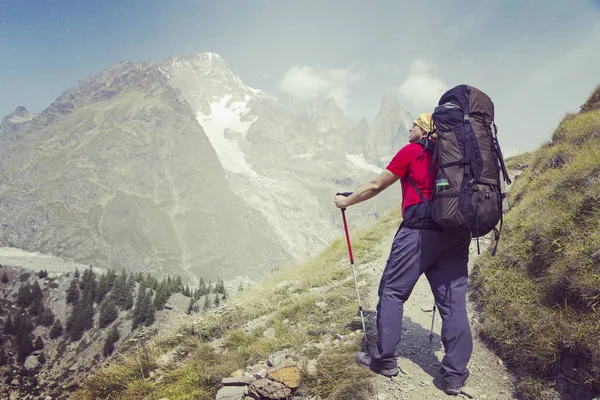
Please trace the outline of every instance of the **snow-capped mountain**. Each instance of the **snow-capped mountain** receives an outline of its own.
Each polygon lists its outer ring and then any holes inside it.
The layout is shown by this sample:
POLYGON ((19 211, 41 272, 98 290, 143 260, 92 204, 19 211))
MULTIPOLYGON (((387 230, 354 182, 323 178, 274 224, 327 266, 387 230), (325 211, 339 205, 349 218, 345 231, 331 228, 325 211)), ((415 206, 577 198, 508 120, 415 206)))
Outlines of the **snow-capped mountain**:
MULTIPOLYGON (((364 120, 356 124, 331 99, 321 98, 302 103, 251 88, 232 72, 222 58, 213 53, 198 53, 186 56, 172 56, 160 64, 122 62, 68 90, 39 115, 17 127, 14 141, 0 143, 0 164, 4 184, 0 194, 0 211, 6 222, 0 236, 2 243, 32 251, 47 252, 89 264, 147 270, 162 273, 185 271, 190 278, 243 275, 258 276, 313 254, 342 234, 339 212, 332 203, 335 192, 352 190, 378 172, 407 139, 406 127, 413 119, 388 95, 371 128, 364 120)), ((372 220, 400 200, 400 189, 389 190, 368 204, 355 206, 348 216, 352 228, 372 220)))

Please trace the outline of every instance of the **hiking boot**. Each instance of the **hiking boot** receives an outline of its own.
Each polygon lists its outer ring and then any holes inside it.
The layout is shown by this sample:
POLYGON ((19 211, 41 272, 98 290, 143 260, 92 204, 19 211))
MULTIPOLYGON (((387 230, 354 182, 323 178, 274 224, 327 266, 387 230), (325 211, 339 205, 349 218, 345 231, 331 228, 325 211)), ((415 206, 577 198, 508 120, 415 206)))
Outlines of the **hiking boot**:
POLYGON ((391 368, 392 369, 387 368, 383 368, 372 365, 371 359, 370 355, 364 352, 358 352, 355 358, 357 363, 362 366, 364 366, 368 368, 372 371, 387 377, 397 376, 399 371, 397 367, 391 368))
POLYGON ((445 387, 444 392, 449 395, 458 395, 462 393, 462 390, 466 383, 466 382, 461 385, 448 385, 448 383, 445 387))

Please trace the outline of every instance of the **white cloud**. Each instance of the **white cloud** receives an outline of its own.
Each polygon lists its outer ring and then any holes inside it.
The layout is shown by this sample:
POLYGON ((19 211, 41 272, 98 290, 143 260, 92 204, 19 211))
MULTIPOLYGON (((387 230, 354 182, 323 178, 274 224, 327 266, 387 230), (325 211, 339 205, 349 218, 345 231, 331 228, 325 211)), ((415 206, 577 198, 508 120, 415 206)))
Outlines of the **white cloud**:
POLYGON ((422 59, 416 59, 412 64, 409 70, 407 78, 399 87, 399 92, 415 107, 414 111, 418 114, 422 112, 433 110, 442 94, 449 88, 439 77, 435 76, 433 72, 435 68, 433 64, 422 59))
POLYGON ((304 101, 314 99, 320 96, 333 97, 339 106, 343 109, 347 108, 351 84, 362 79, 362 74, 355 72, 353 66, 343 69, 320 69, 305 65, 306 66, 295 66, 286 72, 277 87, 284 92, 300 100, 304 101))

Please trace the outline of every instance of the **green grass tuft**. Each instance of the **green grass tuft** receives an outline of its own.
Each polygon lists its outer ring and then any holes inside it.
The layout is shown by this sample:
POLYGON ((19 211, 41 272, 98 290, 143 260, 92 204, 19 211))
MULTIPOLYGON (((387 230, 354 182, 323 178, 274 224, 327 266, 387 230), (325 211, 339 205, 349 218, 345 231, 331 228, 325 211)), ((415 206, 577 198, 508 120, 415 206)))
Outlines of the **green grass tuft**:
POLYGON ((483 315, 481 335, 495 347, 508 363, 531 377, 522 381, 518 388, 524 398, 539 399, 544 397, 535 397, 543 378, 551 380, 560 377, 577 386, 600 391, 600 261, 593 258, 600 250, 600 109, 574 115, 568 115, 556 130, 552 143, 542 146, 536 153, 521 155, 518 160, 509 160, 508 165, 526 167, 511 189, 512 209, 505 218, 505 225, 496 258, 485 254, 477 260, 472 276, 472 290, 483 315))

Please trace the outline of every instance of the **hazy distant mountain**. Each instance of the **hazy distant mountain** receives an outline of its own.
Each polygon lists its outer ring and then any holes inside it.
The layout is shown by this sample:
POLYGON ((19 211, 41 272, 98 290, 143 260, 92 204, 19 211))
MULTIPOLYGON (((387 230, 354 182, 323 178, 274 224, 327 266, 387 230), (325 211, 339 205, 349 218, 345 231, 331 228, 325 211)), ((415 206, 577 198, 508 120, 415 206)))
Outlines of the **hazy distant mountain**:
MULTIPOLYGON (((186 271, 188 279, 259 275, 315 253, 341 233, 339 213, 332 201, 336 190, 355 190, 360 183, 379 172, 407 139, 406 127, 412 119, 390 95, 384 98, 381 111, 370 128, 364 121, 355 125, 332 99, 320 98, 304 104, 247 87, 228 67, 224 60, 214 53, 199 53, 187 56, 172 56, 160 64, 124 62, 112 66, 95 77, 84 79, 60 97, 36 117, 19 108, 0 124, 0 217, 3 223, 0 238, 4 245, 53 254, 87 264, 163 273, 186 271)), ((354 207, 348 218, 353 227, 362 225, 401 199, 398 188, 375 199, 372 204, 354 207)))

